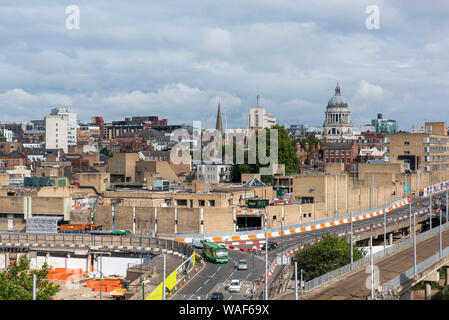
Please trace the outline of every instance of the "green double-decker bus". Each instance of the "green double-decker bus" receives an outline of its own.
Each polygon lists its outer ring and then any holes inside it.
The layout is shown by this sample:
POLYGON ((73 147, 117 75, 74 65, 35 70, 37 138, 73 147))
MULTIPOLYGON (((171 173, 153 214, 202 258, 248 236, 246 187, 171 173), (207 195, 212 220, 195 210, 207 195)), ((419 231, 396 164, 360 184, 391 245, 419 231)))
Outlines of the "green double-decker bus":
POLYGON ((215 263, 227 263, 228 261, 228 249, 225 247, 219 246, 217 243, 213 242, 204 242, 203 245, 202 253, 204 257, 215 263))

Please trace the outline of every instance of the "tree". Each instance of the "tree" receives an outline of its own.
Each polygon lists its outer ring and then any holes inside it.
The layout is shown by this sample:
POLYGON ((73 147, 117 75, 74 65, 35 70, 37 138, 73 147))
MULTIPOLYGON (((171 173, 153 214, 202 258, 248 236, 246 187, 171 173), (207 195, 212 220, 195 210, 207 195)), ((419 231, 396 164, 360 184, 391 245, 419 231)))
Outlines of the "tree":
MULTIPOLYGON (((275 125, 272 129, 276 129, 278 132, 278 141, 277 145, 278 149, 278 164, 285 164, 285 174, 299 173, 300 165, 300 160, 296 155, 295 142, 289 138, 288 131, 282 126, 275 125)), ((258 158, 256 160, 256 164, 248 164, 248 152, 246 149, 244 156, 245 164, 238 164, 234 165, 232 174, 234 182, 240 182, 242 173, 259 173, 261 167, 267 167, 270 165, 261 165, 258 158)), ((270 129, 266 129, 266 155, 270 156, 270 129)), ((272 183, 272 175, 268 175, 260 177, 264 183, 272 183)), ((257 131, 256 133, 257 139, 262 131, 257 131)), ((258 156, 258 142, 256 145, 256 153, 258 156)), ((234 149, 235 147, 235 141, 234 143, 234 149)))
MULTIPOLYGON (((339 268, 350 263, 351 259, 350 252, 350 244, 348 241, 347 237, 334 237, 329 234, 324 234, 321 240, 312 245, 307 245, 296 253, 292 260, 297 262, 298 271, 302 269, 306 280, 311 280, 322 275, 339 268)), ((353 250, 353 257, 354 261, 362 258, 365 254, 358 245, 354 245, 353 250)))
POLYGON ((50 268, 47 263, 44 263, 41 270, 30 270, 30 260, 27 256, 23 255, 12 265, 7 267, 7 269, 0 274, 0 300, 32 300, 33 296, 33 274, 36 274, 36 300, 51 300, 54 295, 60 290, 60 286, 52 283, 46 279, 50 268))
POLYGON ((113 152, 112 151, 110 152, 107 148, 103 148, 100 150, 100 154, 102 154, 109 157, 110 158, 114 157, 113 156, 113 152))

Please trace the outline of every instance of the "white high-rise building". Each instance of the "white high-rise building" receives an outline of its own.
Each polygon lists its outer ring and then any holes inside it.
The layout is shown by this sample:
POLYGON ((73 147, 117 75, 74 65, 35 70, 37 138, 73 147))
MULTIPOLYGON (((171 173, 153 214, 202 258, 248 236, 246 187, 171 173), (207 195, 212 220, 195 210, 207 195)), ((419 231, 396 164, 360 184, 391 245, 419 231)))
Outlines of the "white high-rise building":
POLYGON ((68 151, 68 146, 72 146, 77 144, 77 114, 69 112, 67 108, 56 108, 51 110, 51 113, 45 117, 46 135, 46 149, 63 149, 66 154, 68 151))
POLYGON ((260 106, 255 106, 257 107, 251 107, 249 111, 249 128, 270 128, 276 125, 276 117, 271 114, 267 112, 265 108, 260 106))

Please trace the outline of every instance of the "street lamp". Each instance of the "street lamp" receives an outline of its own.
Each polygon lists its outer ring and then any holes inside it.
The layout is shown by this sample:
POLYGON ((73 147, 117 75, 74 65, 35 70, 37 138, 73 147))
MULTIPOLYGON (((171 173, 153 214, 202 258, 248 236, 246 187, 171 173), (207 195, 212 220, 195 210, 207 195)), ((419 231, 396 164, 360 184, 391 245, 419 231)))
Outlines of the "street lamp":
POLYGON ((143 219, 140 224, 140 245, 141 249, 140 256, 140 282, 142 285, 142 300, 146 299, 145 298, 144 286, 143 279, 143 269, 142 271, 143 265, 143 252, 142 233, 142 229, 143 223, 147 221, 147 219, 143 219))

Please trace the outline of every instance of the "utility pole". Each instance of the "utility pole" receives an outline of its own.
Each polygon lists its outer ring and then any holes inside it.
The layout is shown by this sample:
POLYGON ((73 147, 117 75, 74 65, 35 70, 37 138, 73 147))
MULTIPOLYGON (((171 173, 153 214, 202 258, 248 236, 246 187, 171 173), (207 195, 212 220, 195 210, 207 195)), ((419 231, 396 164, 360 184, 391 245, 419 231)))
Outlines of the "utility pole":
POLYGON ((409 242, 413 241, 412 240, 412 216, 411 201, 409 204, 409 242))
POLYGON ((372 244, 373 246, 372 239, 372 226, 371 224, 370 241, 370 262, 371 280, 371 300, 374 300, 374 270, 373 261, 372 244))
POLYGON ((448 209, 448 202, 447 204, 448 197, 448 193, 449 189, 446 189, 446 224, 448 221, 447 222, 448 218, 448 211, 447 213, 448 209))
POLYGON ((268 233, 266 228, 265 237, 266 235, 265 250, 265 300, 268 300, 268 233))
POLYGON ((415 218, 415 214, 413 214, 413 237, 414 255, 414 275, 418 274, 417 273, 416 262, 416 232, 415 227, 416 229, 415 218))
POLYGON ((163 257, 163 279, 162 300, 166 300, 166 254, 164 254, 163 257))
POLYGON ((303 294, 303 286, 304 288, 303 283, 303 269, 301 269, 300 272, 300 290, 302 296, 303 294))
POLYGON ((386 230, 387 220, 386 218, 387 212, 385 209, 384 216, 384 256, 386 253, 386 230))
POLYGON ((254 250, 252 250, 252 296, 254 295, 255 291, 255 267, 254 254, 254 250))
POLYGON ((295 300, 298 300, 298 285, 297 268, 297 262, 295 261, 294 265, 295 271, 294 269, 295 281, 295 300))
POLYGON ((140 256, 140 283, 142 286, 142 300, 144 300, 145 299, 144 294, 143 273, 143 253, 142 236, 142 227, 143 223, 141 221, 140 228, 140 245, 141 249, 140 256))
POLYGON ((100 296, 100 300, 102 300, 102 280, 103 276, 102 269, 102 253, 100 253, 100 293, 99 291, 100 296))
POLYGON ((429 217, 430 223, 430 233, 432 233, 432 189, 431 191, 430 197, 429 210, 429 216, 430 218, 429 217))
POLYGON ((350 239, 351 257, 351 270, 353 270, 353 214, 351 210, 350 223, 350 239))
POLYGON ((442 212, 441 208, 440 201, 438 201, 439 211, 438 209, 439 215, 439 254, 440 260, 442 257, 442 212))
POLYGON ((37 274, 33 273, 33 300, 36 300, 36 275, 37 274))

